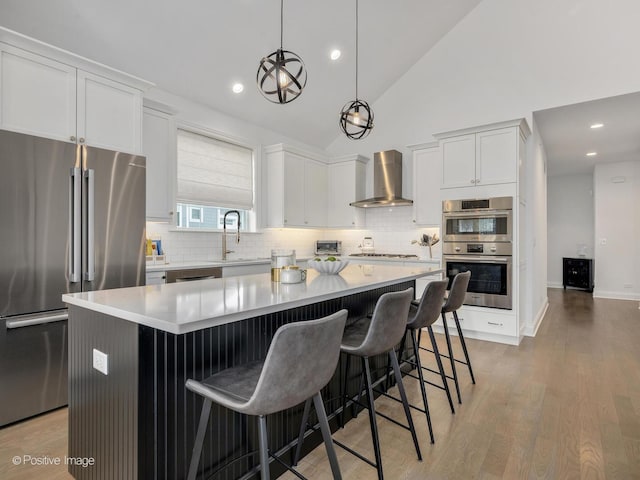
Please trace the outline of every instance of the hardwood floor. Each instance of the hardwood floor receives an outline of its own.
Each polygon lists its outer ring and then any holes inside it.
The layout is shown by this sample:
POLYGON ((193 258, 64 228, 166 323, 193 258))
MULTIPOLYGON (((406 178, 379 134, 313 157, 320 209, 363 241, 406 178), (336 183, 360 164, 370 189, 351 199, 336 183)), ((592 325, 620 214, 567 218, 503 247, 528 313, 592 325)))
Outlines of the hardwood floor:
MULTIPOLYGON (((638 302, 594 299, 586 292, 549 289, 550 307, 535 339, 526 336, 519 347, 467 340, 478 384, 472 385, 464 366, 459 367, 463 404, 456 406, 456 414, 451 416, 444 392, 431 388, 428 392, 436 443, 429 444, 425 417, 419 412, 413 412, 423 456, 423 462, 417 461, 409 433, 383 419, 378 419, 385 477, 389 479, 591 479, 640 479, 640 312, 638 302)), ((43 478, 70 479, 65 466, 13 466, 11 457, 24 454, 63 458, 66 451, 66 410, 62 409, 0 430, 0 478, 7 480, 43 478)), ((368 420, 365 411, 334 437, 371 455, 368 420)), ((338 458, 344 479, 374 479, 376 470, 337 447, 338 458)), ((300 462, 300 472, 312 479, 332 478, 322 445, 300 462)), ((401 407, 391 400, 381 398, 375 402, 378 410, 402 420, 401 407)), ((408 378, 405 385, 412 401, 418 403, 420 397, 417 381, 408 378)), ((433 355, 423 352, 424 363, 431 363, 433 355)), ((286 474, 283 479, 294 479, 294 475, 286 474)))

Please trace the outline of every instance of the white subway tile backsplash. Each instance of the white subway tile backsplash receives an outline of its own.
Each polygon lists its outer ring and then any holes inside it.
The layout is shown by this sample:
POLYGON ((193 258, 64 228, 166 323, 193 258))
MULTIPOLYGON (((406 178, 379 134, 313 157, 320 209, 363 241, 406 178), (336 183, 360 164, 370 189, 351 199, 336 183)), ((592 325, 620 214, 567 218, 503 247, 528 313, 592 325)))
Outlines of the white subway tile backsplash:
MULTIPOLYGON (((425 259, 429 257, 429 249, 410 242, 414 240, 419 240, 423 234, 439 234, 439 228, 416 228, 412 222, 412 209, 408 207, 374 208, 366 211, 367 229, 266 229, 259 233, 249 233, 241 234, 241 242, 236 244, 234 235, 228 235, 227 247, 235 252, 229 254, 229 258, 268 258, 272 249, 285 248, 295 249, 297 258, 307 258, 314 255, 315 239, 329 239, 342 240, 343 254, 358 253, 364 236, 373 237, 376 252, 408 254, 414 254, 425 259)), ((167 224, 147 223, 147 233, 150 238, 160 238, 169 262, 208 261, 221 259, 221 233, 205 232, 180 232, 173 230, 167 224)), ((432 248, 434 258, 439 258, 441 254, 441 242, 432 248)))

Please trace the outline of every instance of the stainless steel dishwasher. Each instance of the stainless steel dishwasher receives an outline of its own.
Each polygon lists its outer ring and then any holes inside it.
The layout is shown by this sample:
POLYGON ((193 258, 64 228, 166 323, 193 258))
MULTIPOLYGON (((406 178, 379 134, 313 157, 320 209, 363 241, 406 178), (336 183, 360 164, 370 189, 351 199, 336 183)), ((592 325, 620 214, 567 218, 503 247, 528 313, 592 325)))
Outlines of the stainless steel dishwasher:
POLYGON ((197 268, 174 270, 170 270, 166 272, 166 283, 173 283, 218 278, 222 278, 222 267, 206 267, 202 268, 197 268))

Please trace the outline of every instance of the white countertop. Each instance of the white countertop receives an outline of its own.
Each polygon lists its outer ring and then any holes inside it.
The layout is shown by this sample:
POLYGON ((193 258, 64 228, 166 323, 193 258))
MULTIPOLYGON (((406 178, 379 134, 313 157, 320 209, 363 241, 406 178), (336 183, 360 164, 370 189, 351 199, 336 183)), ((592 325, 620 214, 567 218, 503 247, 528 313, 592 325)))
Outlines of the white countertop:
POLYGON ((203 280, 188 282, 125 288, 62 295, 63 302, 176 334, 180 334, 327 300, 426 276, 441 274, 442 270, 434 266, 400 266, 365 264, 353 264, 348 266, 338 275, 321 275, 309 268, 306 282, 295 284, 283 284, 271 281, 269 273, 203 280))

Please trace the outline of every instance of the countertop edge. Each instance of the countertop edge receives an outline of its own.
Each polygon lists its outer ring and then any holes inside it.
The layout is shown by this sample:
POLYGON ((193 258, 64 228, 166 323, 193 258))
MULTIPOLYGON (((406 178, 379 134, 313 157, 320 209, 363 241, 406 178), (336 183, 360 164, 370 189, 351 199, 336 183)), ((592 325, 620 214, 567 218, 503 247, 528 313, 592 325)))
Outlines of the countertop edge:
POLYGON ((159 318, 151 317, 120 308, 111 306, 77 297, 72 294, 63 294, 62 299, 65 303, 101 313, 177 335, 193 332, 207 328, 219 326, 267 314, 320 302, 349 295, 360 293, 369 290, 417 279, 422 277, 442 274, 443 269, 437 269, 429 272, 413 273, 363 286, 354 287, 337 292, 322 293, 316 296, 284 302, 274 305, 256 308, 212 318, 197 320, 182 325, 168 322, 159 318))

